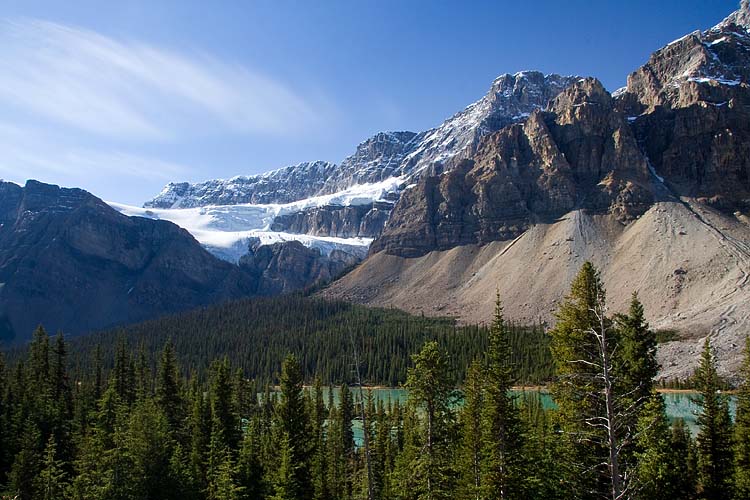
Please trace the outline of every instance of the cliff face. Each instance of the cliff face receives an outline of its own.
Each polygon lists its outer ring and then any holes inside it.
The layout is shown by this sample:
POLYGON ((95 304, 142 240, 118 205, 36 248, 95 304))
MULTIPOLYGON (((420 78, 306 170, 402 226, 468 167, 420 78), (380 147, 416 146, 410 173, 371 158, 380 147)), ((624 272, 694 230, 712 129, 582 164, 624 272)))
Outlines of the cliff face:
POLYGON ((333 250, 328 256, 322 255, 319 250, 306 247, 297 241, 291 241, 262 246, 252 245, 247 254, 240 259, 239 268, 253 276, 253 280, 256 284, 255 293, 259 295, 275 295, 304 289, 312 285, 328 282, 337 276, 346 269, 355 265, 361 260, 357 256, 338 250, 333 250))
POLYGON ((512 239, 526 231, 531 224, 551 221, 578 207, 614 215, 624 223, 643 213, 655 199, 655 191, 647 163, 623 114, 615 108, 613 99, 596 79, 581 79, 555 98, 546 112, 536 111, 523 123, 511 125, 483 139, 471 159, 459 161, 442 175, 424 176, 416 186, 404 193, 395 208, 383 235, 372 244, 371 254, 383 250, 396 255, 413 256, 466 244, 512 239))
POLYGON ((698 198, 703 202, 730 213, 750 210, 750 68, 750 8, 745 0, 741 8, 715 27, 704 32, 696 31, 655 52, 646 64, 630 75, 626 89, 618 98, 620 107, 631 116, 634 131, 655 169, 676 195, 698 198))
POLYGON ((21 341, 29 337, 35 327, 42 322, 49 331, 61 330, 74 334, 112 325, 131 322, 224 299, 243 296, 251 292, 252 283, 238 268, 213 257, 186 231, 171 223, 123 216, 89 193, 78 189, 70 189, 29 181, 24 188, 11 183, 0 183, 0 314, 3 327, 0 336, 6 342, 21 341))
MULTIPOLYGON (((307 162, 254 176, 241 176, 226 180, 211 180, 197 184, 169 183, 159 195, 144 205, 149 208, 186 208, 212 205, 288 203, 341 192, 363 184, 369 184, 395 178, 400 179, 402 188, 422 177, 449 169, 457 162, 474 154, 482 139, 508 125, 525 121, 533 111, 543 108, 566 87, 576 81, 578 77, 543 74, 535 71, 506 74, 495 79, 486 95, 435 128, 417 134, 413 132, 381 132, 359 144, 354 153, 337 165, 326 162, 307 162)), ((398 199, 401 189, 397 189, 390 198, 376 200, 371 204, 360 204, 355 207, 336 204, 307 208, 298 213, 278 217, 271 226, 277 230, 319 236, 353 237, 378 237, 383 230, 393 204, 398 199)))

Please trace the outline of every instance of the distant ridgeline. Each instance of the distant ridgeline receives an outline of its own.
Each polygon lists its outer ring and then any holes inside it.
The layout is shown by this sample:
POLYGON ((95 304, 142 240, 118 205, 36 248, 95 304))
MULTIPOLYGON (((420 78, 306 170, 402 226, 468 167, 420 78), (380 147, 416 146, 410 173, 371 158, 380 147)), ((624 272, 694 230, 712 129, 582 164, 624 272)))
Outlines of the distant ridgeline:
MULTIPOLYGON (((306 381, 311 381, 315 373, 326 383, 356 382, 354 372, 353 341, 357 351, 363 383, 379 385, 396 386, 404 382, 411 355, 429 340, 436 340, 449 355, 452 379, 457 383, 462 383, 467 365, 485 354, 487 343, 487 328, 479 326, 457 326, 454 319, 413 316, 395 309, 381 309, 292 295, 270 298, 246 299, 198 309, 100 333, 69 339, 70 366, 84 373, 90 369, 99 345, 105 369, 110 369, 117 345, 125 343, 134 358, 143 354, 149 366, 153 367, 166 342, 171 339, 186 376, 192 371, 203 380, 212 360, 227 357, 232 366, 241 369, 245 377, 262 383, 273 382, 286 354, 293 353, 300 359, 306 381)), ((541 325, 527 326, 511 325, 510 331, 519 383, 540 384, 550 379, 552 370, 547 337, 541 325)), ((10 362, 25 354, 25 347, 8 352, 10 362)))

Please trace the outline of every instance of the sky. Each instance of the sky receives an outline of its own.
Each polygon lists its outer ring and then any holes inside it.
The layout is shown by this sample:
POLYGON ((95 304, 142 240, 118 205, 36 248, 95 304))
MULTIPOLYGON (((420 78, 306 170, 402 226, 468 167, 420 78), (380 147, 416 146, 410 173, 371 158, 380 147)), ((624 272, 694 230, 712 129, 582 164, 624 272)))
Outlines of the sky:
POLYGON ((738 0, 521 1, 365 0, 123 1, 0 0, 0 178, 23 184, 29 178, 70 187, 81 187, 106 200, 138 205, 156 195, 168 181, 198 181, 259 173, 292 164, 318 159, 339 162, 354 151, 357 144, 381 130, 427 130, 481 97, 497 75, 525 70, 598 77, 611 92, 624 85, 628 74, 646 61, 651 52, 693 30, 710 28, 739 6, 738 0))

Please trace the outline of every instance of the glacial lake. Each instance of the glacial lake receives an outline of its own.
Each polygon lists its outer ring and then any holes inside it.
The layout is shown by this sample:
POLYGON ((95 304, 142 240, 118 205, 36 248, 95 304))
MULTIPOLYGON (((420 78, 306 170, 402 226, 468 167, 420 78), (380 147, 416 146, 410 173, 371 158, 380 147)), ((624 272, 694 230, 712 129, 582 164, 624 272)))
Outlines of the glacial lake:
MULTIPOLYGON (((694 436, 697 432, 697 414, 700 408, 693 401, 697 396, 696 392, 682 391, 662 392, 668 417, 672 420, 682 418, 694 436)), ((401 388, 374 388, 370 389, 376 400, 382 400, 385 404, 389 401, 405 403, 408 397, 408 390, 401 388)), ((513 391, 520 395, 524 392, 531 394, 539 394, 544 408, 554 408, 555 404, 550 394, 544 391, 520 390, 513 391)), ((357 420, 353 422, 355 441, 360 444, 362 437, 361 421, 357 420)), ((730 395, 730 413, 734 415, 736 403, 736 398, 730 395)), ((355 402, 359 402, 359 388, 351 387, 352 392, 355 402)), ((338 404, 340 389, 334 387, 334 401, 338 404)), ((324 402, 328 397, 328 389, 324 387, 324 402)), ((368 389, 363 389, 363 394, 366 399, 368 389)))

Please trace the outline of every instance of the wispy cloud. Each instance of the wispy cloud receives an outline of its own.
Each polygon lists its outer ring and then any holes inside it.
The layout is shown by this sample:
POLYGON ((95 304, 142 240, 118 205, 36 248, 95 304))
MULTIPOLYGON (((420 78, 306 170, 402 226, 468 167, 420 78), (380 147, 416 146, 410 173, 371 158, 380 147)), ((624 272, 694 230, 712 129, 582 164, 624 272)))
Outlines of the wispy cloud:
POLYGON ((92 31, 45 21, 24 19, 1 22, 0 27, 0 105, 92 133, 121 139, 162 140, 221 130, 244 133, 281 135, 294 133, 301 128, 317 125, 322 112, 313 101, 288 85, 244 66, 201 53, 182 53, 136 41, 115 39, 92 31))

